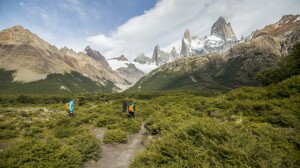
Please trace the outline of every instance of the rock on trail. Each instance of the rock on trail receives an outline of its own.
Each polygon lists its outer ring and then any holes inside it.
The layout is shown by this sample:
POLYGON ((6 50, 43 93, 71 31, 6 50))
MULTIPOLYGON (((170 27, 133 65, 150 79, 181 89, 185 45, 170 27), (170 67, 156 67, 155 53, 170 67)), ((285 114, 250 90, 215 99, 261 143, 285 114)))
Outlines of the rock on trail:
MULTIPOLYGON (((144 145, 141 143, 144 136, 145 131, 144 124, 143 124, 139 132, 130 136, 127 144, 102 144, 102 157, 97 161, 90 161, 86 163, 85 163, 84 167, 87 168, 124 168, 128 167, 136 152, 144 149, 144 145)), ((96 137, 102 140, 105 132, 107 130, 104 128, 97 128, 93 131, 96 135, 96 137)))

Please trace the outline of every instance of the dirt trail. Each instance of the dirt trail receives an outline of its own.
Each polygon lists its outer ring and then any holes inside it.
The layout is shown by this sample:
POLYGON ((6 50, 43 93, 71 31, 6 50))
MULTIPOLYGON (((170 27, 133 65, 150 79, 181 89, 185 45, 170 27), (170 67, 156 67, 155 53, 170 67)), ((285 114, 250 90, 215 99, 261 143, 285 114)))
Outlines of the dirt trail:
MULTIPOLYGON (((127 144, 102 144, 102 156, 100 160, 96 162, 94 161, 87 162, 84 166, 86 168, 99 168, 97 167, 104 168, 124 168, 128 167, 136 152, 140 150, 143 150, 144 148, 143 144, 141 142, 145 132, 144 124, 143 124, 139 132, 130 136, 127 144)), ((103 138, 104 133, 106 129, 102 128, 98 128, 94 130, 96 137, 102 140, 103 138)))

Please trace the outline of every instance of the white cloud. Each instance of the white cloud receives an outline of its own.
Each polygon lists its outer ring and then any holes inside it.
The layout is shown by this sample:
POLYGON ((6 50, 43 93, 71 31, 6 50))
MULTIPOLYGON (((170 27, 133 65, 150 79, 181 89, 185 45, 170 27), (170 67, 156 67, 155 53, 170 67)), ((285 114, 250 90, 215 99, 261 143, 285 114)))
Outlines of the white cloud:
POLYGON ((101 34, 101 35, 94 36, 87 38, 87 41, 100 45, 104 51, 115 49, 119 48, 117 47, 119 46, 123 46, 125 44, 124 41, 115 39, 113 38, 109 38, 104 35, 101 34))
POLYGON ((217 20, 219 16, 223 16, 228 22, 230 22, 237 36, 248 35, 254 30, 262 27, 279 20, 282 15, 291 13, 295 14, 300 13, 300 1, 294 0, 253 0, 251 1, 245 0, 161 0, 152 9, 145 11, 142 15, 132 18, 108 35, 97 35, 87 38, 88 42, 97 49, 105 53, 103 54, 109 57, 114 57, 124 54, 131 60, 135 58, 138 53, 143 52, 150 54, 151 54, 155 45, 158 44, 163 48, 170 49, 174 45, 179 45, 185 28, 189 28, 192 34, 197 34, 202 36, 209 35, 212 24, 217 20))

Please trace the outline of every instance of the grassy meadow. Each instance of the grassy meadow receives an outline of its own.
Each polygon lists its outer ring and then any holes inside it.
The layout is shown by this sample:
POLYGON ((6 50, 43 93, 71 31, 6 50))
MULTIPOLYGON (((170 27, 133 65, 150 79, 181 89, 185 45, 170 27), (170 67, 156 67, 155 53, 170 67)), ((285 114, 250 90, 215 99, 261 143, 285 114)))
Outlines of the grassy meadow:
POLYGON ((98 160, 101 155, 101 144, 91 130, 96 127, 107 128, 103 138, 103 143, 127 143, 129 135, 137 133, 144 122, 147 133, 144 142, 146 149, 141 152, 137 153, 129 167, 298 167, 300 163, 300 121, 300 76, 295 76, 279 83, 264 87, 247 87, 235 89, 227 93, 210 96, 203 96, 189 92, 175 92, 140 94, 130 94, 123 93, 80 95, 56 95, 0 96, 0 167, 66 167, 82 167, 84 162, 88 160, 98 160), (122 101, 133 97, 137 105, 136 119, 127 118, 127 113, 122 113, 122 101), (64 104, 72 97, 76 97, 74 118, 69 118, 64 108, 64 104))

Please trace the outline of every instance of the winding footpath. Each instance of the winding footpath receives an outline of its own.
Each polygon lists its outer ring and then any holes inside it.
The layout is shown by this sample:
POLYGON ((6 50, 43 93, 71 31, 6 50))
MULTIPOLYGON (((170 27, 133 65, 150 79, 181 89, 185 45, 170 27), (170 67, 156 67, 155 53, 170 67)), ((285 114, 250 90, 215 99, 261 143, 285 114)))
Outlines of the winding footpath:
MULTIPOLYGON (((106 144, 102 143, 102 154, 101 158, 97 161, 90 161, 85 163, 84 166, 86 168, 127 168, 129 165, 134 156, 134 155, 137 151, 141 151, 144 149, 144 145, 142 144, 142 140, 145 135, 144 136, 145 132, 144 124, 143 123, 139 132, 130 136, 128 140, 128 143, 124 144, 106 144)), ((94 132, 97 138, 101 140, 101 142, 102 142, 104 134, 106 130, 105 128, 95 128, 94 132)))

